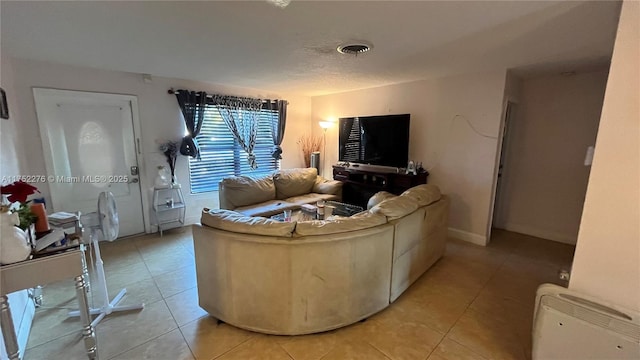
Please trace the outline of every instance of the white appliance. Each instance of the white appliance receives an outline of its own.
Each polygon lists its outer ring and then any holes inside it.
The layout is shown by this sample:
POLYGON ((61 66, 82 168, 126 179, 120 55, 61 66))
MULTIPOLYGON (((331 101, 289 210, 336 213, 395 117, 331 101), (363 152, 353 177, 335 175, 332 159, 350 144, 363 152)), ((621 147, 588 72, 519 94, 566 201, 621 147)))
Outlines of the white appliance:
MULTIPOLYGON (((103 262, 100 252, 98 234, 101 233, 104 240, 113 241, 118 237, 119 229, 119 221, 116 207, 115 198, 111 192, 103 192, 99 194, 98 205, 98 211, 84 215, 81 220, 84 225, 90 229, 90 240, 94 251, 96 255, 96 285, 91 287, 92 291, 97 291, 97 295, 93 298, 102 303, 100 307, 90 309, 90 315, 98 315, 91 324, 94 328, 105 316, 117 311, 127 311, 145 308, 144 304, 124 306, 117 305, 126 293, 126 289, 122 289, 110 303, 109 300, 103 262)), ((80 316, 79 311, 71 311, 68 316, 80 316)))
POLYGON ((532 360, 573 359, 640 359, 640 314, 590 297, 557 285, 543 284, 538 288, 534 315, 533 342, 532 360))

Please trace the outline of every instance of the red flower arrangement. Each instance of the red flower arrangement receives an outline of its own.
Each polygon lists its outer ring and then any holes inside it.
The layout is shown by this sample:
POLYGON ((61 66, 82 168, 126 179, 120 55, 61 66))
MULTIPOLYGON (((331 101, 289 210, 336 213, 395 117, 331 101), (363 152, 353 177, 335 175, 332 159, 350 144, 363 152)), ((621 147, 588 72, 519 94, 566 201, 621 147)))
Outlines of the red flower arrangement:
POLYGON ((27 197, 39 191, 37 188, 25 182, 21 181, 16 181, 14 183, 0 187, 0 194, 10 194, 7 199, 11 202, 18 202, 22 203, 26 202, 27 197))

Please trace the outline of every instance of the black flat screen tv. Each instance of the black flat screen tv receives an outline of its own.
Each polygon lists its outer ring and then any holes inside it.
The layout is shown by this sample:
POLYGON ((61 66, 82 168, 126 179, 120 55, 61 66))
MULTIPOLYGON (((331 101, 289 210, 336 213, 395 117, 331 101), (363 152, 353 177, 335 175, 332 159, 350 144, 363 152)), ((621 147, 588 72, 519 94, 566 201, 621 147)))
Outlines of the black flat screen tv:
POLYGON ((408 150, 410 119, 410 114, 401 114, 399 115, 391 115, 339 118, 339 161, 395 167, 406 167, 408 160, 408 150))

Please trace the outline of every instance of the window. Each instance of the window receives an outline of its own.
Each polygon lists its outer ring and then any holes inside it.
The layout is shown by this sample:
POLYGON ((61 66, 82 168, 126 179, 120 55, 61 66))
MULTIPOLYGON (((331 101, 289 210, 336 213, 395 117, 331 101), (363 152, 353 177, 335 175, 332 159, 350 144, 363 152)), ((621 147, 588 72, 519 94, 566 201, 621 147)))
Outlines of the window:
POLYGON ((226 177, 244 175, 254 177, 266 176, 279 168, 279 162, 271 156, 274 148, 271 132, 272 122, 277 121, 278 115, 277 111, 263 109, 260 113, 256 144, 254 148, 258 169, 252 170, 247 161, 247 154, 235 140, 219 113, 217 106, 209 105, 205 111, 204 121, 200 133, 196 138, 200 148, 201 160, 189 158, 191 193, 199 193, 217 191, 219 182, 226 177))

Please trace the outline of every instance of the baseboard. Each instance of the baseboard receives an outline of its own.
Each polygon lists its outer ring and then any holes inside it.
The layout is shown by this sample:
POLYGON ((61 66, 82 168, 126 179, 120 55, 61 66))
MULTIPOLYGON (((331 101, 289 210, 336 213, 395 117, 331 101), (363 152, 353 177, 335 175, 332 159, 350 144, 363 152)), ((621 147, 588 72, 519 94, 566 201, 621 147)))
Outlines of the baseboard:
POLYGON ((453 228, 448 228, 448 236, 465 241, 478 245, 483 246, 487 246, 487 240, 486 236, 476 234, 461 230, 453 228))
POLYGON ((502 228, 505 230, 519 233, 545 239, 572 245, 576 245, 577 241, 577 235, 573 236, 556 232, 519 224, 509 223, 505 223, 502 228))

